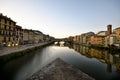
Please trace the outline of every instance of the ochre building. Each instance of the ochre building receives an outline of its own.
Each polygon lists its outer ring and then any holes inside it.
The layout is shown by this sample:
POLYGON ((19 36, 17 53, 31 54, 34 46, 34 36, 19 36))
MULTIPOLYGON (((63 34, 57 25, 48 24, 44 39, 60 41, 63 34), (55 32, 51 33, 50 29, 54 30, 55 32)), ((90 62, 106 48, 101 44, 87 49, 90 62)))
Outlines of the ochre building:
POLYGON ((15 31, 16 22, 6 16, 3 16, 1 13, 0 16, 0 46, 15 46, 16 42, 16 41, 15 37, 16 39, 15 34, 16 36, 15 31))

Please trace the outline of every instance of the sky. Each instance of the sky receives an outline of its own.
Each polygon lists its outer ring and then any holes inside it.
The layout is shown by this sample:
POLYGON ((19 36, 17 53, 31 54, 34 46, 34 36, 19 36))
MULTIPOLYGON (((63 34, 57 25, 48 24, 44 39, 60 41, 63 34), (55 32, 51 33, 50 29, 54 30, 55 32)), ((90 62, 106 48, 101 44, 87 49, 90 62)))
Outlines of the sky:
POLYGON ((3 15, 7 15, 9 17, 13 20, 17 22, 17 25, 19 25, 23 27, 24 28, 36 30, 38 30, 46 34, 50 34, 48 35, 53 36, 56 38, 62 38, 71 36, 80 35, 80 34, 92 31, 96 33, 99 31, 104 31, 108 28, 105 27, 109 24, 111 24, 113 29, 120 27, 120 0, 0 0, 0 13, 3 13, 3 15))

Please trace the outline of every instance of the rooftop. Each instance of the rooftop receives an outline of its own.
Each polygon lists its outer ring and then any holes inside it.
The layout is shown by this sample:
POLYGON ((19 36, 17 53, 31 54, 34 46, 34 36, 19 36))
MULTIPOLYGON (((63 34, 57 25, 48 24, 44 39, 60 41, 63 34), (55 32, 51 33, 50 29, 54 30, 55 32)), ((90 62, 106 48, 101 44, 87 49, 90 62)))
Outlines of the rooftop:
POLYGON ((0 17, 13 22, 16 23, 16 22, 12 20, 12 19, 6 16, 5 16, 1 13, 0 12, 0 17))

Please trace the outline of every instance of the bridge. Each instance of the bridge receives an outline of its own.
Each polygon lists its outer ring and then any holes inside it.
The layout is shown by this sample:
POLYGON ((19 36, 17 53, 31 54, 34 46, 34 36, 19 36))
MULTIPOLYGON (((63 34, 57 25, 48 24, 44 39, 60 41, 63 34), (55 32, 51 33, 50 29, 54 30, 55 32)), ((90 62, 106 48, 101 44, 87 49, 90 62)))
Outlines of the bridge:
POLYGON ((57 43, 61 42, 70 43, 74 43, 72 41, 67 38, 63 38, 59 39, 55 39, 55 42, 59 42, 57 43))

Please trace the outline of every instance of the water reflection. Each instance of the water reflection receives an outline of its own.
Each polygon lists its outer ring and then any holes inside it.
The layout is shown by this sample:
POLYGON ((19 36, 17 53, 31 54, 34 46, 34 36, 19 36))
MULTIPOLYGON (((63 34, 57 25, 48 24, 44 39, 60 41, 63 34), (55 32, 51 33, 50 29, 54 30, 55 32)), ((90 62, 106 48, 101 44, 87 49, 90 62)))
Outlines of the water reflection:
MULTIPOLYGON (((33 52, 30 53, 32 53, 31 55, 27 55, 17 59, 13 60, 9 62, 3 67, 2 71, 0 71, 2 78, 8 78, 5 80, 24 80, 30 76, 34 73, 41 69, 41 68, 50 62, 57 58, 60 58, 66 62, 75 66, 81 70, 82 71, 89 75, 97 80, 119 80, 120 78, 120 73, 117 72, 120 72, 120 55, 118 54, 110 54, 112 53, 108 51, 96 50, 98 49, 89 48, 85 46, 75 45, 73 45, 66 43, 63 45, 58 44, 47 46, 45 47, 40 49, 33 52)), ((4 80, 6 79, 1 79, 0 77, 0 80, 4 80)))
POLYGON ((63 41, 59 41, 61 42, 54 42, 54 45, 58 46, 63 47, 65 46, 65 42, 63 41))
POLYGON ((118 54, 112 54, 112 52, 103 50, 93 49, 95 48, 90 48, 85 46, 77 45, 73 44, 75 45, 70 45, 69 48, 71 48, 83 55, 88 57, 91 58, 97 58, 100 62, 108 64, 107 65, 107 70, 108 72, 112 72, 112 66, 113 64, 116 68, 116 71, 119 72, 120 72, 120 53, 118 54))

